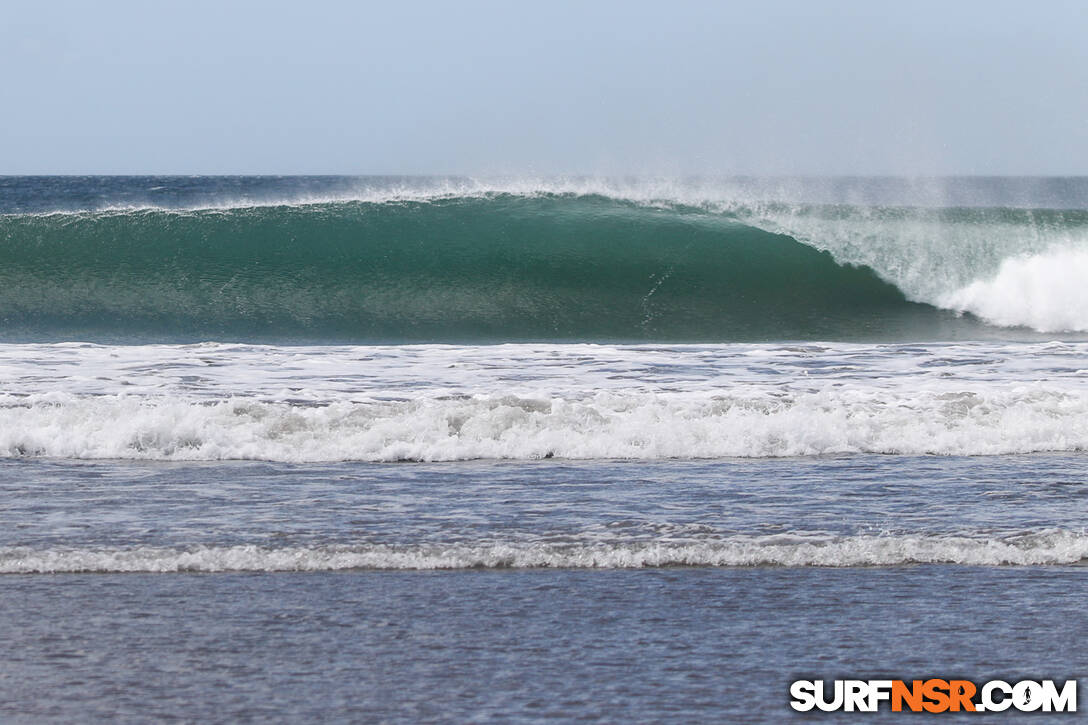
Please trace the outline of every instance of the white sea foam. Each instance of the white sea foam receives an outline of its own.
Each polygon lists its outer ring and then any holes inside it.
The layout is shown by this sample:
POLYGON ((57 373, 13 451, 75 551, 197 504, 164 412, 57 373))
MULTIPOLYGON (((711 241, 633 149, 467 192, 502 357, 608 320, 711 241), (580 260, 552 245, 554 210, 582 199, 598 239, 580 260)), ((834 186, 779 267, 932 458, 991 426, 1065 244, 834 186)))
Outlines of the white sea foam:
POLYGON ((847 208, 781 204, 755 204, 737 206, 731 211, 744 222, 769 231, 788 234, 799 241, 830 253, 839 264, 866 265, 902 291, 910 300, 960 312, 972 312, 990 323, 1008 327, 1029 327, 1042 332, 1088 332, 1088 299, 1083 281, 1088 262, 1088 227, 1065 220, 1062 213, 1025 210, 930 210, 860 207, 847 208))
POLYGON ((974 344, 960 345, 768 345, 634 346, 556 345, 335 347, 204 346, 0 345, 0 456, 166 460, 383 461, 407 460, 780 457, 848 453, 976 455, 1088 450, 1088 344, 974 344))
POLYGON ((751 536, 709 541, 683 542, 654 541, 582 544, 506 543, 395 546, 379 545, 347 545, 277 548, 243 545, 228 546, 31 549, 26 547, 0 547, 0 574, 22 573, 133 572, 326 571, 358 569, 403 570, 491 568, 605 568, 612 569, 675 566, 752 567, 761 566, 811 567, 862 567, 933 563, 984 566, 1076 565, 1088 559, 1088 535, 1064 530, 1051 530, 999 539, 951 535, 851 536, 751 536))
POLYGON ((1073 392, 1082 389, 1088 364, 1088 343, 944 343, 862 344, 852 343, 655 345, 573 344, 286 346, 204 343, 185 345, 105 345, 71 342, 48 344, 0 344, 0 392, 15 396, 61 392, 87 396, 118 395, 220 400, 231 397, 251 397, 263 400, 313 402, 405 400, 477 395, 568 398, 594 391, 679 392, 719 392, 745 385, 813 391, 825 384, 906 391, 929 390, 943 393, 1031 382, 1073 392))
POLYGON ((994 277, 975 281, 939 299, 940 306, 971 312, 992 323, 1005 326, 1022 325, 1046 332, 1071 331, 1088 331, 1088 248, 1055 248, 1039 254, 1015 256, 1004 260, 994 277))
POLYGON ((984 392, 912 393, 831 388, 815 392, 789 394, 771 389, 748 389, 717 394, 599 393, 584 399, 499 397, 305 405, 237 398, 214 403, 124 396, 77 397, 66 393, 0 398, 0 455, 89 459, 200 460, 248 459, 297 462, 570 458, 575 459, 617 458, 640 459, 802 456, 853 453, 976 455, 1088 450, 1088 390, 1080 395, 1027 384, 984 392))

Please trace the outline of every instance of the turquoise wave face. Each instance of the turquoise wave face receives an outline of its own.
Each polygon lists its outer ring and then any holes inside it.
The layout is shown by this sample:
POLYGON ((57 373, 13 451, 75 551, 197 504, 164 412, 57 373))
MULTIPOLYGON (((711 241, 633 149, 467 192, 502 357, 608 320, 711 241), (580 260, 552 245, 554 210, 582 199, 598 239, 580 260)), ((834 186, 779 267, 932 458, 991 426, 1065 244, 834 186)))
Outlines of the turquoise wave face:
POLYGON ((408 202, 354 202, 196 211, 155 210, 0 216, 0 335, 5 339, 316 341, 343 342, 486 342, 545 340, 638 341, 721 341, 979 337, 980 322, 910 300, 867 267, 838 264, 831 255, 784 235, 762 231, 723 214, 682 206, 656 208, 598 196, 501 195, 408 202))

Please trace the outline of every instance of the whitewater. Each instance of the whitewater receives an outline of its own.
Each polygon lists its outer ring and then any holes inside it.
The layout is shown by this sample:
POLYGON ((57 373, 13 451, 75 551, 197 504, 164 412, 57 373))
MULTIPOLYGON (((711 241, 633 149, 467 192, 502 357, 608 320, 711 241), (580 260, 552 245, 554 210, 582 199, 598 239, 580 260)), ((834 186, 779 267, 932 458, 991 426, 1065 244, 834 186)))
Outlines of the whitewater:
POLYGON ((285 347, 224 344, 125 346, 84 344, 8 345, 0 349, 0 372, 7 383, 0 397, 0 456, 26 458, 174 460, 262 460, 287 462, 581 459, 663 459, 806 456, 851 453, 977 455, 1088 451, 1088 343, 1056 343, 707 345, 668 346, 523 344, 486 346, 325 346, 285 347))

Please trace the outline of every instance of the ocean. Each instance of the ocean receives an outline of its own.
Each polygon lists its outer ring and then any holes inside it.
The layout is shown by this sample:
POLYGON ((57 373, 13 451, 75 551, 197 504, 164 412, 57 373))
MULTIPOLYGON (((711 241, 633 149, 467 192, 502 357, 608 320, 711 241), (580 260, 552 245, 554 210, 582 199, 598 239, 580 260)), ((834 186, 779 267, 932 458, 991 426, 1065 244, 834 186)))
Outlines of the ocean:
POLYGON ((535 722, 545 720, 776 722, 813 716, 790 709, 790 682, 799 679, 1088 679, 1083 590, 1088 547, 1088 178, 830 178, 0 177, 0 643, 0 720, 17 723, 101 721, 535 722))

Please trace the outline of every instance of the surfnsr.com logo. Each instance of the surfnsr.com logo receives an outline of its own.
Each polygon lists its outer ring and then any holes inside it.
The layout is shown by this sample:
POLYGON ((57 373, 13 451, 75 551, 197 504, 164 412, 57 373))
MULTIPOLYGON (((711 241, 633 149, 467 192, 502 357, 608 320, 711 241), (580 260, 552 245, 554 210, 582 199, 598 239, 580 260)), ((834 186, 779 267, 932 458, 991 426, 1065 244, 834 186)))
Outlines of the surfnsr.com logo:
POLYGON ((792 683, 790 689, 790 706, 795 710, 805 712, 817 709, 822 711, 875 712, 885 703, 895 712, 999 712, 1011 709, 1023 712, 1077 712, 1077 680, 1067 680, 1059 688, 1053 680, 1024 680, 1013 683, 1000 680, 993 680, 979 685, 967 680, 933 679, 924 680, 834 680, 832 684, 821 680, 799 680, 792 683))

